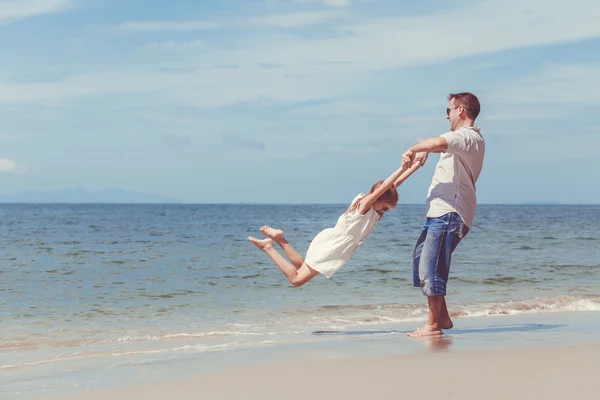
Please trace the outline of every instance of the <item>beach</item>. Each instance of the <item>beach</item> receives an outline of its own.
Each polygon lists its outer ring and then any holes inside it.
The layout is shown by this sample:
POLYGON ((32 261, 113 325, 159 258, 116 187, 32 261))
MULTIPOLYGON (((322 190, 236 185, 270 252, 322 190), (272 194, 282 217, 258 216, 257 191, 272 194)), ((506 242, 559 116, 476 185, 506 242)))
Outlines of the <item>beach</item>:
POLYGON ((593 345, 570 347, 546 347, 508 350, 468 351, 452 353, 441 352, 397 356, 365 357, 319 361, 303 361, 254 366, 198 376, 194 379, 178 381, 160 385, 150 385, 87 393, 64 399, 143 399, 147 400, 171 398, 182 399, 233 399, 240 398, 262 400, 315 398, 320 399, 362 399, 366 398, 393 399, 403 398, 446 399, 538 399, 557 400, 571 397, 594 398, 597 394, 597 359, 600 355, 600 343, 593 345))
MULTIPOLYGON (((587 369, 562 368, 563 379, 554 379, 555 365, 585 365, 588 356, 594 358, 600 324, 599 206, 480 206, 475 226, 453 255, 447 301, 455 326, 438 341, 408 339, 405 335, 424 323, 427 316, 426 299, 412 283, 411 254, 423 222, 423 205, 402 205, 384 219, 351 260, 330 280, 320 276, 300 288, 292 287, 266 257, 245 239, 266 223, 285 229, 287 238, 303 253, 316 232, 332 224, 347 205, 16 205, 0 205, 0 219, 5 229, 4 251, 0 254, 0 399, 133 398, 167 397, 181 390, 203 398, 231 398, 235 390, 265 398, 284 391, 288 397, 315 392, 324 399, 331 390, 346 397, 395 393, 415 394, 441 377, 435 372, 427 372, 427 363, 445 365, 444 390, 453 387, 463 398, 487 378, 490 386, 505 384, 507 389, 561 391, 553 386, 585 380, 587 369), (290 378, 303 382, 291 389, 284 387, 290 378), (533 373, 550 377, 542 386, 533 373), (551 363, 545 353, 559 357, 551 363)), ((499 396, 499 389, 481 395, 499 396)), ((431 394, 448 397, 449 391, 431 394)), ((578 390, 590 387, 583 381, 578 390)))
POLYGON ((301 346, 255 351, 248 354, 228 354, 229 361, 208 367, 199 360, 172 367, 180 370, 182 377, 165 379, 159 373, 153 378, 148 376, 137 383, 121 383, 111 387, 99 386, 56 396, 42 395, 34 397, 41 399, 146 399, 195 399, 199 398, 222 399, 246 398, 251 400, 328 398, 359 399, 367 398, 394 399, 405 397, 455 399, 478 399, 483 396, 490 399, 562 399, 568 396, 595 397, 598 389, 595 381, 598 369, 597 360, 600 355, 600 340, 596 337, 600 323, 595 313, 558 313, 546 316, 499 316, 472 320, 459 318, 457 330, 437 338, 409 339, 405 337, 407 325, 398 330, 382 326, 378 329, 355 331, 332 331, 316 334, 328 340, 301 346))
POLYGON ((0 85, 0 400, 359 400, 560 400, 599 399, 600 319, 600 117, 600 1, 550 1, 224 0, 182 1, 0 0, 0 29, 4 29, 0 85))

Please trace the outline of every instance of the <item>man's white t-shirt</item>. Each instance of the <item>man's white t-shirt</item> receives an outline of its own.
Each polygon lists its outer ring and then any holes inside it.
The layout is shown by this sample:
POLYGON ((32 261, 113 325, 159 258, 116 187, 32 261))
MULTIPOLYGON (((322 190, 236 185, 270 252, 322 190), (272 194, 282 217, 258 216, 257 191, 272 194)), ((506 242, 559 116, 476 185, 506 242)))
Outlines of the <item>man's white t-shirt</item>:
POLYGON ((458 129, 442 134, 449 144, 446 151, 441 153, 428 193, 426 204, 426 217, 439 217, 450 212, 457 212, 468 227, 472 226, 476 209, 476 191, 475 184, 480 174, 483 163, 485 148, 485 142, 478 127, 462 127, 458 129))

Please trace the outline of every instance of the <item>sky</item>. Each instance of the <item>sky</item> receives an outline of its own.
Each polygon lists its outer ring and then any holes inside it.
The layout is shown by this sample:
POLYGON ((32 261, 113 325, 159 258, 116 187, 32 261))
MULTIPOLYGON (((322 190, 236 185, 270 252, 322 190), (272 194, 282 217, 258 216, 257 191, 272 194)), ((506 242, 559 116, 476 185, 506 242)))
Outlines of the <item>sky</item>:
MULTIPOLYGON (((445 114, 448 93, 473 91, 483 107, 475 125, 480 127, 487 146, 482 174, 477 183, 478 202, 495 204, 553 202, 569 204, 600 204, 600 22, 599 0, 435 0, 423 2, 394 0, 117 0, 0 0, 0 195, 77 188, 90 190, 119 189, 173 197, 191 203, 347 203, 398 168, 405 149, 421 139, 438 136, 450 130, 445 114)), ((432 153, 427 163, 399 188, 402 203, 424 203, 438 156, 432 153)))

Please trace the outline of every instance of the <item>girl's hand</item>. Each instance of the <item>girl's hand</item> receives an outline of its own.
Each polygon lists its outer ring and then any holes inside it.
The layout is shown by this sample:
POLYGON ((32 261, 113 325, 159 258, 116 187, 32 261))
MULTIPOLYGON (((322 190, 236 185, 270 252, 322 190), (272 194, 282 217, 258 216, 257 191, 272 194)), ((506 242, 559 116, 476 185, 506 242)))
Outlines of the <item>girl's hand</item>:
POLYGON ((411 167, 415 157, 415 153, 411 150, 409 149, 405 151, 402 156, 402 164, 404 167, 406 161, 408 167, 411 167))
POLYGON ((405 153, 402 157, 402 168, 407 169, 411 167, 413 162, 411 157, 405 153))

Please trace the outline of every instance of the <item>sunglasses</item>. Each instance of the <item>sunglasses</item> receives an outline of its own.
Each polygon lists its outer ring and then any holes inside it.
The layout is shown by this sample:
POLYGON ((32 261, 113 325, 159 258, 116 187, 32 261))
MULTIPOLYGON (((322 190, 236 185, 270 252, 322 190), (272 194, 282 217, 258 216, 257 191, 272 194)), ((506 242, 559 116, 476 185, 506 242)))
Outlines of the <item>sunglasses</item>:
POLYGON ((467 108, 461 105, 459 105, 451 108, 447 108, 446 111, 448 117, 451 109, 452 110, 455 109, 459 107, 463 107, 466 111, 467 108))

